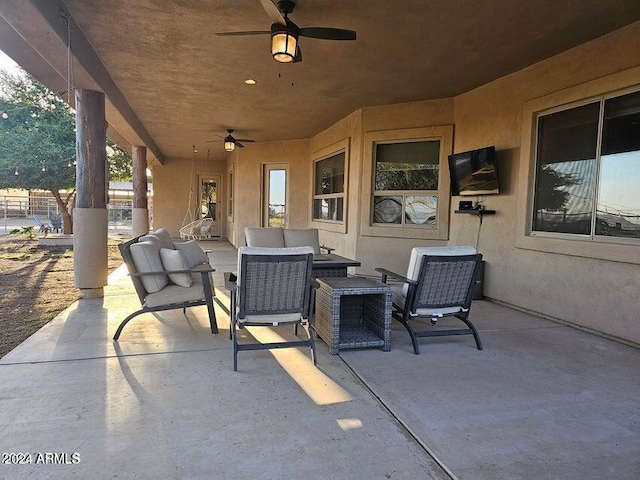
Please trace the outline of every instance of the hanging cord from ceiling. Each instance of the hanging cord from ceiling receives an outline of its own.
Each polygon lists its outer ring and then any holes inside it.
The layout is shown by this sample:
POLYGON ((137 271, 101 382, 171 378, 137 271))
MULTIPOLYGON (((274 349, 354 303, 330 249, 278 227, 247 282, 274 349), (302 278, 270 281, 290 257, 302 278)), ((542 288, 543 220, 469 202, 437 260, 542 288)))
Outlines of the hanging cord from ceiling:
POLYGON ((67 30, 67 69, 66 76, 67 88, 65 93, 67 94, 67 103, 71 106, 72 97, 71 99, 72 92, 74 88, 74 73, 72 53, 71 46, 71 33, 72 35, 70 15, 64 10, 60 10, 59 14, 61 19, 66 22, 67 30))
POLYGON ((194 215, 192 207, 193 197, 195 195, 194 190, 195 177, 196 161, 198 151, 195 146, 193 146, 192 161, 190 179, 190 190, 189 194, 187 210, 183 219, 182 227, 194 222, 194 215))

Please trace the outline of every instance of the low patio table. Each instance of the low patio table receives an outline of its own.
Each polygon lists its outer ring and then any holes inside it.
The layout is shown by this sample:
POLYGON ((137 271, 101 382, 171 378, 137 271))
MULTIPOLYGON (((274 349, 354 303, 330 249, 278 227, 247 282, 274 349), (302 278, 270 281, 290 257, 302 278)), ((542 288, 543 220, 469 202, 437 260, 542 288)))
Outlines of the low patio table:
POLYGON ((383 351, 390 351, 391 311, 391 286, 369 278, 352 277, 340 277, 318 278, 319 288, 316 295, 316 310, 315 329, 318 334, 329 346, 331 354, 338 354, 340 349, 346 349, 376 347, 382 347, 383 351))
POLYGON ((347 267, 358 267, 362 265, 359 261, 353 260, 334 254, 315 254, 313 260, 312 274, 314 278, 331 277, 347 277, 347 267))

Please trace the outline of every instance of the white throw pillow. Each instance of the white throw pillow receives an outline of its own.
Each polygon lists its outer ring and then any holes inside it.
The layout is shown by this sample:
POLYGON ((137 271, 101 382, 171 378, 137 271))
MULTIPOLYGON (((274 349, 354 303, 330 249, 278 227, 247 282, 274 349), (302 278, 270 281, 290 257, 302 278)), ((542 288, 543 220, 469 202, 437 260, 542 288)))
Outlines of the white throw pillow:
MULTIPOLYGON (((180 251, 164 248, 160 249, 160 256, 165 270, 169 271, 190 270, 190 268, 186 260, 180 251)), ((190 287, 194 281, 189 273, 175 273, 173 274, 168 274, 168 277, 171 282, 182 287, 190 287)))
POLYGON ((200 265, 207 264, 209 263, 209 259, 206 253, 195 240, 175 244, 176 250, 181 252, 190 268, 200 265))

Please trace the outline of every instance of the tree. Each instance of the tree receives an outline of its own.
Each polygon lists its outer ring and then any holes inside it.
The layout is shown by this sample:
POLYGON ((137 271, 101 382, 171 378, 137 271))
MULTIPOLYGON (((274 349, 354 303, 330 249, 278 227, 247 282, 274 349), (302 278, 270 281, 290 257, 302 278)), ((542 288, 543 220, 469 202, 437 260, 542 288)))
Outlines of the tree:
MULTIPOLYGON (((0 188, 16 188, 49 190, 53 196, 63 217, 65 233, 73 233, 72 212, 75 200, 75 156, 76 152, 75 115, 72 109, 59 97, 25 72, 16 76, 0 71, 0 188), (68 192, 63 199, 60 191, 68 192)), ((107 138, 107 155, 111 180, 131 181, 131 156, 123 149, 107 138)))
POLYGON ((13 75, 0 71, 0 188, 48 189, 55 199, 63 218, 65 233, 72 233, 71 209, 73 205, 75 181, 75 115, 66 103, 28 74, 13 75), (68 192, 63 199, 60 193, 61 189, 68 192))
POLYGON ((123 148, 116 144, 111 140, 107 138, 107 156, 109 164, 109 176, 110 180, 115 181, 128 182, 132 181, 132 157, 123 148))
POLYGON ((564 174, 557 171, 549 164, 539 166, 537 174, 536 199, 536 211, 546 210, 547 211, 561 211, 566 205, 571 196, 568 190, 569 187, 582 184, 582 180, 575 177, 571 174, 564 174))

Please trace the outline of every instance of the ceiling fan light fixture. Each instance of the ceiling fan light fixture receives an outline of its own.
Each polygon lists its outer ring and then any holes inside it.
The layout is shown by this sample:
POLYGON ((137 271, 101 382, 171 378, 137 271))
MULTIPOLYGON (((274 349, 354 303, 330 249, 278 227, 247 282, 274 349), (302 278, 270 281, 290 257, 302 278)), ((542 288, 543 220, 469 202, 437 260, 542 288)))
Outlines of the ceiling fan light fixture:
POLYGON ((272 25, 271 34, 271 52, 274 59, 281 63, 289 63, 293 61, 296 53, 298 38, 297 28, 291 25, 282 25, 277 23, 272 25))
POLYGON ((229 152, 233 152, 235 149, 235 143, 234 141, 227 138, 226 138, 224 142, 224 147, 225 151, 229 152))

